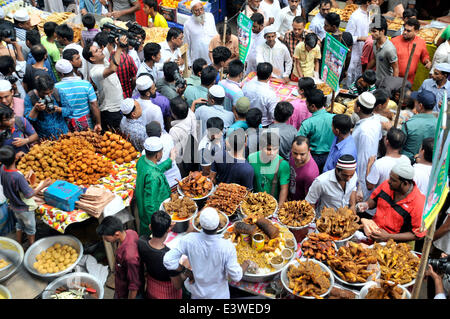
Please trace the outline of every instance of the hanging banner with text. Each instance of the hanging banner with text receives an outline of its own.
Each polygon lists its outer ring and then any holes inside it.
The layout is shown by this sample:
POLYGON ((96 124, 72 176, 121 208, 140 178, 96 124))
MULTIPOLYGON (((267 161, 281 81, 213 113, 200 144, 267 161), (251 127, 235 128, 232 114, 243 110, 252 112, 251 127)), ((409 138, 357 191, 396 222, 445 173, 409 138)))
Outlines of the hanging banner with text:
POLYGON ((238 17, 237 22, 238 29, 239 49, 239 58, 244 64, 250 48, 251 42, 251 35, 252 31, 253 21, 241 12, 238 17))
POLYGON ((341 43, 328 33, 327 32, 325 39, 322 62, 321 77, 322 80, 332 88, 335 92, 339 92, 339 81, 342 71, 343 67, 345 64, 346 56, 349 50, 346 46, 341 43))

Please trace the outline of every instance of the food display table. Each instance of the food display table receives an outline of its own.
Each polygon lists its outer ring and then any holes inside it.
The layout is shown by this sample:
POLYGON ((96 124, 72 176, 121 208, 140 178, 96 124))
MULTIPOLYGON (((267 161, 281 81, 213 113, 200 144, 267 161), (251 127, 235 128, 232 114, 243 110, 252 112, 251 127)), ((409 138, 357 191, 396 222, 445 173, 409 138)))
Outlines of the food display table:
MULTIPOLYGON (((278 98, 282 101, 291 101, 297 98, 298 94, 298 88, 296 83, 291 81, 286 84, 279 80, 272 78, 268 82, 270 86, 274 91, 278 98)), ((247 76, 241 83, 241 87, 249 81, 253 80, 256 76, 256 72, 250 72, 247 76)))

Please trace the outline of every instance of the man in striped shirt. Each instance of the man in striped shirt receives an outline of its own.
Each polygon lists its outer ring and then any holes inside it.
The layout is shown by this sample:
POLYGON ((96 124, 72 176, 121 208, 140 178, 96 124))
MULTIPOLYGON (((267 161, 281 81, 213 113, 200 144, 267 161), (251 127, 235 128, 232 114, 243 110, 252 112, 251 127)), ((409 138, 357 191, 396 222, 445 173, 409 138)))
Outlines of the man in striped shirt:
POLYGON ((62 80, 54 85, 58 89, 59 93, 65 96, 73 111, 72 115, 68 119, 68 127, 70 131, 81 131, 94 128, 93 129, 98 132, 102 131, 101 125, 100 112, 97 101, 97 97, 91 83, 85 80, 82 80, 73 74, 73 67, 69 60, 61 59, 56 63, 55 67, 62 80), (92 118, 94 118, 95 126, 93 125, 92 118))

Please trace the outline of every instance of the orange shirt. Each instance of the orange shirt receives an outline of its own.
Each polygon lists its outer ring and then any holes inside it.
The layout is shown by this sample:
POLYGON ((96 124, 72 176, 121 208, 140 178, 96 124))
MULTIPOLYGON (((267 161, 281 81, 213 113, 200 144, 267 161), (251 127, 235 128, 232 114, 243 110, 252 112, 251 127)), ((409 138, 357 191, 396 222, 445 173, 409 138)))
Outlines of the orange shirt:
MULTIPOLYGON (((239 57, 239 41, 236 35, 231 35, 230 39, 231 40, 224 45, 231 51, 232 55, 229 59, 235 59, 239 57)), ((214 48, 218 47, 219 46, 223 46, 222 37, 224 35, 215 35, 211 40, 209 46, 209 52, 212 52, 214 48)))
POLYGON ((397 52, 399 68, 399 75, 400 77, 404 76, 408 62, 409 56, 412 49, 413 43, 416 43, 416 47, 414 53, 411 63, 409 72, 407 80, 413 84, 415 75, 419 61, 420 60, 425 65, 425 61, 429 60, 429 54, 426 47, 426 42, 422 39, 417 36, 416 35, 413 41, 405 41, 402 34, 398 36, 393 38, 392 37, 391 41, 396 48, 397 52))

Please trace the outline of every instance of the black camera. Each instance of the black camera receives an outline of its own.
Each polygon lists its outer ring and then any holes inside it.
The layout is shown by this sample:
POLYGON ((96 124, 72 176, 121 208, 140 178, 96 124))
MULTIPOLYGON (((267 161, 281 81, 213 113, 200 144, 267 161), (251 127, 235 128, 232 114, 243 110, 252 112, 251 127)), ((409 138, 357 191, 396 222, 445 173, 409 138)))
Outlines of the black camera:
POLYGON ((428 262, 433 268, 434 271, 438 273, 445 274, 449 274, 450 276, 450 256, 446 258, 432 259, 430 258, 428 262))
MULTIPOLYGON (((103 29, 111 29, 108 35, 108 39, 109 43, 115 43, 115 39, 117 39, 124 35, 127 37, 127 45, 133 47, 137 51, 141 44, 141 40, 137 37, 140 36, 145 40, 145 30, 139 25, 135 22, 130 21, 126 23, 128 30, 119 27, 111 23, 107 23, 103 25, 103 29)), ((121 45, 123 44, 118 44, 121 45)))
POLYGON ((54 112, 55 110, 55 106, 52 99, 49 95, 44 96, 46 97, 40 99, 39 102, 45 105, 45 110, 50 113, 54 112))
POLYGON ((16 32, 14 28, 14 24, 9 21, 3 20, 4 21, 0 21, 0 39, 3 39, 8 38, 12 40, 10 41, 16 41, 16 32))
POLYGON ((181 76, 178 70, 176 70, 174 74, 175 84, 176 88, 182 88, 186 85, 187 81, 181 76))

